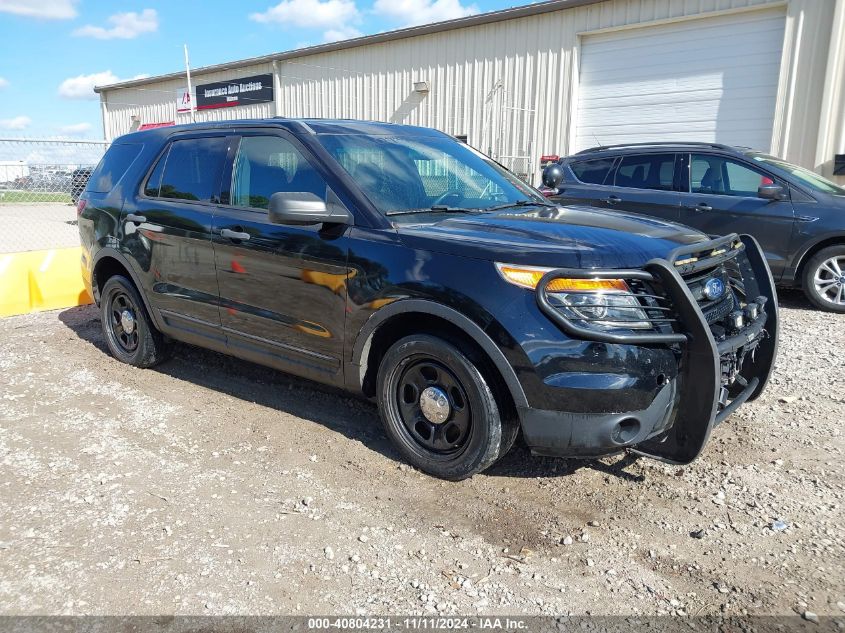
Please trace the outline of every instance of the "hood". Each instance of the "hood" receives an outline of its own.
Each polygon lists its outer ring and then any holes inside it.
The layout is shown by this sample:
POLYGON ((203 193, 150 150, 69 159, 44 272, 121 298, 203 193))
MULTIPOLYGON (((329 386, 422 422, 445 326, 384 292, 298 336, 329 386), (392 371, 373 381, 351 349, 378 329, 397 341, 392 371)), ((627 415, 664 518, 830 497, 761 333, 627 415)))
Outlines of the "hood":
POLYGON ((409 220, 397 222, 395 226, 402 239, 409 247, 514 264, 580 268, 636 268, 655 258, 664 257, 675 248, 708 239, 705 235, 685 226, 637 215, 605 211, 586 207, 569 206, 523 211, 507 211, 474 215, 444 216, 426 213, 427 223, 419 222, 421 216, 407 216, 409 220))

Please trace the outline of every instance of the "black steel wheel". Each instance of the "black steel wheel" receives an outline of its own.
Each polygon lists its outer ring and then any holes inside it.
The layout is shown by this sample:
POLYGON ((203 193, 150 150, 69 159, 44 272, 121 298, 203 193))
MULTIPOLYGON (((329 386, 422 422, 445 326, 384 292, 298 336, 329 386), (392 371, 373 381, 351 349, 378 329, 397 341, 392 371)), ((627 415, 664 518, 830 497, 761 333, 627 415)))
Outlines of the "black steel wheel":
POLYGON ((100 305, 103 333, 108 347, 113 356, 122 362, 139 367, 149 367, 155 365, 166 357, 167 347, 163 336, 156 330, 151 321, 140 296, 132 282, 120 275, 115 275, 107 280, 102 289, 100 305))
POLYGON ((503 423, 496 400, 486 379, 477 366, 452 343, 430 335, 417 335, 401 339, 390 348, 382 359, 378 375, 378 399, 381 417, 387 433, 404 457, 415 466, 435 476, 453 480, 464 479, 489 467, 503 452, 503 423))

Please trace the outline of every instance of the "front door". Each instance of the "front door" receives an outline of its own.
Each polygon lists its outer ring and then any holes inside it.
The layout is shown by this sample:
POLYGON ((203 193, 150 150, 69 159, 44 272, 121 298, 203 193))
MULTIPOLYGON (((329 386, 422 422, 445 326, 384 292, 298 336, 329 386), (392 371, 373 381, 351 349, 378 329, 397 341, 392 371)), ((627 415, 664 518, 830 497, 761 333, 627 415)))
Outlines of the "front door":
POLYGON ((220 316, 228 347, 233 354, 316 380, 332 383, 340 381, 345 318, 348 242, 345 227, 289 226, 270 223, 267 211, 271 195, 276 192, 310 192, 333 204, 341 204, 306 157, 306 150, 281 131, 275 134, 243 135, 232 152, 223 187, 223 203, 216 210, 212 228, 220 299, 220 316))
POLYGON ((794 209, 789 197, 788 185, 766 172, 746 162, 716 154, 698 153, 691 155, 689 161, 688 178, 682 198, 681 222, 710 235, 725 235, 730 233, 749 234, 757 239, 762 248, 776 282, 782 277, 784 270, 794 223, 794 209), (765 184, 781 184, 787 197, 780 202, 758 197, 757 193, 758 187, 765 184))

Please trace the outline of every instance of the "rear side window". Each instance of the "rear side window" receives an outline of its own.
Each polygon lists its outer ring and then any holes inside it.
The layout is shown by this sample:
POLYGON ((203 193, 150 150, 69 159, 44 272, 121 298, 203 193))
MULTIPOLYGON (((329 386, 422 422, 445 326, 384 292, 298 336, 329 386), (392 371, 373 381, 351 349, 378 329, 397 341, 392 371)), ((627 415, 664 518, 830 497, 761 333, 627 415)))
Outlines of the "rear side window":
POLYGON ((219 186, 221 173, 227 150, 227 142, 225 137, 205 137, 201 138, 177 140, 172 143, 168 153, 162 157, 148 180, 145 191, 149 195, 154 195, 159 170, 161 174, 157 197, 208 202, 218 202, 216 196, 219 186))
POLYGON ((579 181, 588 184, 604 184, 613 166, 615 159, 611 158, 579 161, 570 164, 571 169, 579 181))
POLYGON ((86 189, 91 192, 100 193, 109 193, 124 175, 139 154, 143 146, 139 144, 112 144, 106 152, 99 164, 91 174, 86 189))
POLYGON ((668 153, 664 154, 635 155, 625 156, 617 170, 615 181, 616 187, 673 191, 675 155, 668 153))

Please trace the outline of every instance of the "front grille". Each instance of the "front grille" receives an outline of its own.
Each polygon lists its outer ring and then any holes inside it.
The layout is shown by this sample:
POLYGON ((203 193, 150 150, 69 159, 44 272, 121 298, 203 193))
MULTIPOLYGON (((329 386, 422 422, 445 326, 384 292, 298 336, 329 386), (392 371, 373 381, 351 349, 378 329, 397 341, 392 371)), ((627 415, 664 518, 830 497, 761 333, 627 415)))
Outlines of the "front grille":
POLYGON ((683 276, 684 280, 703 313, 708 324, 714 324, 724 319, 736 307, 736 300, 733 290, 733 282, 725 265, 721 264, 715 267, 683 276), (705 285, 712 279, 718 279, 723 283, 725 291, 722 297, 710 301, 704 294, 705 285))

